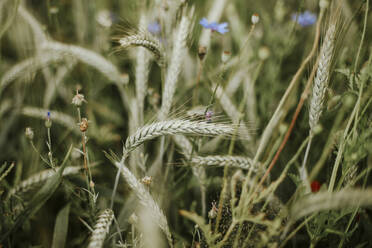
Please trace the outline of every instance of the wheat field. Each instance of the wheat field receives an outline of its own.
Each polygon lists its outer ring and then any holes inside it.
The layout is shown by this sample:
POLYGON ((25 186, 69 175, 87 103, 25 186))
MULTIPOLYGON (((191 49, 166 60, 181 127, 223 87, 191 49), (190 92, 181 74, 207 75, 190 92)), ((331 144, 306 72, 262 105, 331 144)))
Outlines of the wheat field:
POLYGON ((370 0, 277 0, 255 1, 233 0, 60 0, 0 0, 0 247, 90 247, 172 248, 311 247, 372 247, 372 94, 372 22, 370 0))

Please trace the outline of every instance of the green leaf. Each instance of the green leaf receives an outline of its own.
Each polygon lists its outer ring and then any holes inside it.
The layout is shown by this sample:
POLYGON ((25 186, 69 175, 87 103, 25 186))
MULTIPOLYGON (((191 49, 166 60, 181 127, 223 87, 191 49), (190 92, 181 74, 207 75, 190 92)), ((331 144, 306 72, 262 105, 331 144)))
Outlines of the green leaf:
POLYGON ((54 230, 52 248, 64 248, 65 246, 67 236, 68 228, 69 217, 70 207, 70 203, 60 210, 57 216, 54 228, 54 230))
POLYGON ((14 224, 1 238, 0 242, 3 242, 9 235, 15 231, 26 221, 37 212, 54 193, 57 189, 62 181, 63 171, 67 163, 66 163, 71 153, 73 145, 71 145, 66 155, 62 164, 57 172, 51 177, 47 180, 45 184, 35 195, 30 202, 23 211, 23 212, 18 215, 14 222, 14 224))

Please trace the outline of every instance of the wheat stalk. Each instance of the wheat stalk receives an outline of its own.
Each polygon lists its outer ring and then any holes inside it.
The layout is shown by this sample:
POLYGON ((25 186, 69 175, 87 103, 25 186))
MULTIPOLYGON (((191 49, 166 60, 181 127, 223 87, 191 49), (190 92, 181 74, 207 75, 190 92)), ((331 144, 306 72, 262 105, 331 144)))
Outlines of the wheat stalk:
MULTIPOLYGON (((207 177, 206 172, 204 167, 200 166, 193 166, 192 169, 192 173, 194 174, 198 181, 200 185, 201 196, 202 206, 202 212, 203 216, 205 216, 206 210, 206 204, 205 206, 206 198, 206 181, 207 177)), ((173 139, 178 146, 182 149, 182 151, 188 160, 192 156, 193 148, 191 143, 185 136, 181 135, 175 135, 174 134, 173 139)))
POLYGON ((102 247, 107 233, 109 232, 109 228, 114 217, 114 212, 110 209, 105 209, 99 216, 97 222, 94 227, 94 230, 90 239, 89 243, 88 248, 98 248, 102 247))
POLYGON ((187 158, 191 156, 192 154, 193 148, 191 143, 185 136, 181 135, 174 135, 173 138, 174 142, 175 140, 176 145, 180 147, 181 148, 183 153, 187 158))
POLYGON ((225 88, 225 92, 227 96, 232 97, 234 94, 238 89, 242 83, 242 81, 246 75, 246 70, 245 68, 237 71, 231 78, 228 82, 225 88))
MULTIPOLYGON (((143 121, 144 101, 146 95, 147 89, 148 79, 150 68, 150 60, 149 55, 145 48, 141 47, 140 46, 137 50, 136 63, 136 70, 135 74, 136 86, 136 94, 138 113, 139 113, 138 118, 138 124, 137 128, 143 125, 143 121)), ((140 20, 140 24, 139 24, 141 28, 145 28, 146 24, 146 19, 144 14, 142 14, 140 20)))
POLYGON ((190 19, 187 14, 183 14, 181 21, 177 28, 178 32, 174 40, 173 47, 172 56, 170 61, 170 65, 168 69, 165 81, 164 90, 162 97, 162 103, 159 115, 159 120, 165 120, 169 113, 172 104, 175 91, 177 86, 177 82, 181 71, 182 63, 184 59, 187 50, 186 43, 191 23, 190 19))
POLYGON ((115 165, 121 173, 121 174, 127 182, 130 187, 135 193, 139 200, 141 204, 149 210, 152 214, 154 219, 161 230, 163 230, 166 235, 169 245, 173 248, 173 243, 171 234, 168 225, 167 220, 163 212, 155 201, 150 194, 145 188, 143 184, 139 182, 129 169, 125 166, 123 162, 114 162, 115 165))

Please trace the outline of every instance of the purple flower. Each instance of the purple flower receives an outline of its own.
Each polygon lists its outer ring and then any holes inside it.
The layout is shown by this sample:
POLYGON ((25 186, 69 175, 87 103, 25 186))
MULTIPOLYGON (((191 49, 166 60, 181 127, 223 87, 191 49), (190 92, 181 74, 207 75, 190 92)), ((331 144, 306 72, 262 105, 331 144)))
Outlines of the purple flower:
POLYGON ((213 31, 216 31, 222 34, 223 34, 229 31, 228 28, 228 23, 224 22, 224 23, 217 24, 219 23, 213 22, 209 23, 207 19, 206 18, 202 18, 199 23, 200 24, 205 28, 210 29, 213 31))
POLYGON ((155 21, 155 22, 150 23, 147 28, 149 32, 153 34, 154 35, 156 35, 160 33, 161 29, 161 27, 159 23, 155 21))
POLYGON ((209 110, 205 113, 205 117, 207 122, 208 123, 212 122, 213 111, 209 110))
POLYGON ((292 19, 293 21, 297 21, 297 23, 303 27, 311 26, 312 25, 316 22, 317 18, 317 16, 309 11, 304 11, 306 12, 301 13, 298 15, 297 13, 293 14, 292 15, 292 19))

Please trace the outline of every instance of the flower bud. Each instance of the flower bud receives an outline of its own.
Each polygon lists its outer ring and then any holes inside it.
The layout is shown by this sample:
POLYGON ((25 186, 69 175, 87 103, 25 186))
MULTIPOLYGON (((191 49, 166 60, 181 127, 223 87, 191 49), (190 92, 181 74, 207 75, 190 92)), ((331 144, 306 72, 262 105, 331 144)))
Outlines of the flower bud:
POLYGON ((49 110, 47 113, 47 117, 45 123, 45 127, 47 128, 51 128, 52 124, 51 117, 51 113, 49 110))
POLYGON ((223 63, 226 63, 231 57, 231 53, 228 51, 224 51, 222 54, 221 59, 223 63))
POLYGON ((260 47, 258 51, 258 57, 262 60, 266 60, 270 55, 270 51, 268 47, 264 46, 262 47, 260 47))
POLYGON ((34 133, 31 127, 26 127, 25 131, 25 135, 27 139, 32 140, 33 140, 34 136, 34 133))
POLYGON ((319 3, 319 7, 322 9, 326 9, 329 5, 329 1, 327 0, 320 0, 319 3))
POLYGON ((134 213, 132 213, 132 214, 129 218, 128 222, 133 225, 137 225, 139 220, 137 215, 134 213))
POLYGON ((256 13, 254 13, 251 17, 251 21, 254 25, 258 23, 260 19, 258 14, 256 13))

